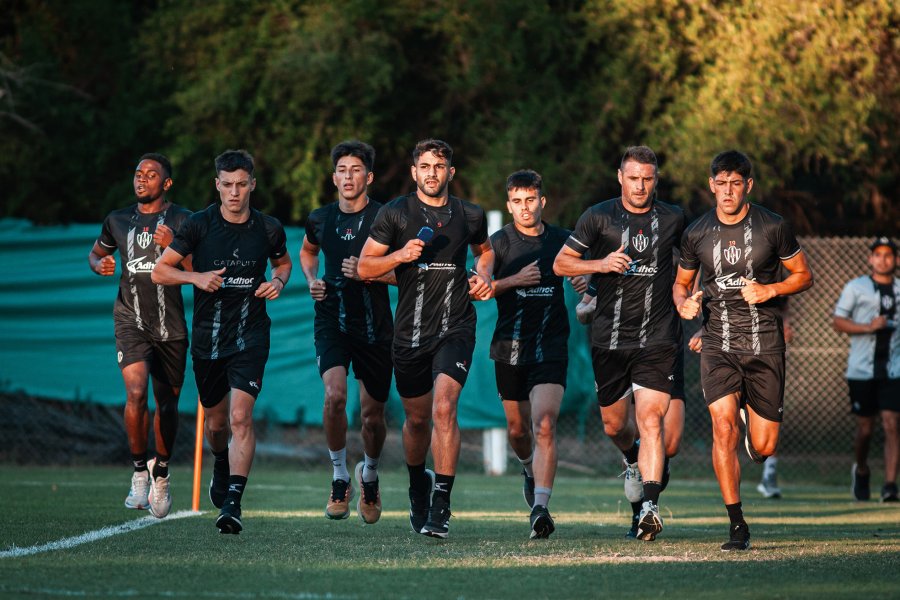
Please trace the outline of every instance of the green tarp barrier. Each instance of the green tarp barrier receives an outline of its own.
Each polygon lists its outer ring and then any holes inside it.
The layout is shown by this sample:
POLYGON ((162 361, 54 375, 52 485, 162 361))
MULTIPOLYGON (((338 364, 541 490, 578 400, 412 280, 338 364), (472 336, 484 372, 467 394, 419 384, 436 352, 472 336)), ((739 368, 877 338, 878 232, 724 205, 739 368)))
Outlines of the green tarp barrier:
MULTIPOLYGON (((84 401, 113 405, 124 405, 124 390, 116 360, 112 313, 119 277, 100 277, 89 270, 87 256, 100 231, 100 224, 39 227, 20 220, 0 220, 0 270, 4 274, 0 287, 0 388, 64 400, 84 401)), ((267 305, 273 322, 270 354, 262 391, 255 409, 255 416, 281 423, 321 425, 323 388, 316 366, 313 338, 313 304, 299 266, 298 253, 304 233, 303 228, 285 228, 294 265, 293 277, 281 298, 267 305)), ((461 428, 482 428, 504 426, 505 420, 496 391, 493 364, 487 355, 496 317, 495 301, 476 302, 478 316, 477 343, 470 376, 461 396, 458 414, 461 428)), ((570 311, 572 329, 568 385, 563 407, 564 412, 575 411, 594 399, 593 379, 585 329, 574 320, 574 309, 570 311)), ((179 410, 190 413, 196 412, 196 388, 189 359, 179 410)), ((403 410, 393 388, 388 410, 395 423, 402 422, 403 410)), ((358 415, 358 390, 354 381, 349 382, 348 415, 358 415)), ((185 286, 184 295, 190 325, 193 293, 185 286)), ((578 297, 567 285, 567 302, 574 308, 578 297)))

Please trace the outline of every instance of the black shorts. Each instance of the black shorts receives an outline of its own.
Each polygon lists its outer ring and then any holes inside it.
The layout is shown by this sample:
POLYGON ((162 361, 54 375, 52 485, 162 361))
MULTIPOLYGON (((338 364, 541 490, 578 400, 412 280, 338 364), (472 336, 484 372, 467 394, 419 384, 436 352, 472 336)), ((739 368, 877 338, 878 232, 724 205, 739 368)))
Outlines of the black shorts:
POLYGON ((680 348, 673 344, 637 349, 609 350, 592 347, 591 351, 597 397, 600 407, 610 406, 631 392, 633 384, 650 389, 670 394, 673 388, 676 355, 680 348))
POLYGON ((851 406, 851 413, 860 416, 875 416, 881 411, 887 410, 900 412, 900 379, 884 379, 874 380, 848 380, 851 406))
POLYGON ((713 350, 701 352, 701 381, 704 397, 708 405, 729 394, 741 392, 743 401, 765 419, 776 422, 783 421, 783 401, 785 381, 785 357, 783 353, 776 354, 744 355, 713 350))
POLYGON ((217 359, 208 359, 194 358, 193 367, 201 404, 207 408, 215 406, 224 399, 231 389, 239 389, 257 398, 261 390, 265 368, 269 352, 269 348, 256 346, 248 348, 241 352, 217 359))
POLYGON ((392 375, 391 350, 390 342, 367 344, 338 331, 320 332, 315 339, 316 358, 320 376, 330 369, 339 366, 345 367, 349 374, 351 363, 354 376, 364 384, 366 390, 376 401, 384 403, 388 400, 392 375))
POLYGON ((410 398, 421 396, 432 390, 435 378, 441 373, 448 375, 461 385, 465 385, 471 365, 475 344, 474 333, 450 334, 424 347, 412 348, 394 346, 392 352, 397 392, 401 397, 410 398))
POLYGON ((557 384, 566 387, 567 361, 558 361, 546 362, 528 365, 510 365, 506 363, 495 361, 495 374, 498 392, 499 400, 528 401, 531 391, 536 385, 547 384, 557 384))
POLYGON ((684 358, 685 350, 680 343, 675 350, 675 361, 673 375, 674 379, 670 396, 673 399, 685 400, 684 362, 684 358))
POLYGON ((131 325, 116 324, 115 328, 117 359, 120 368, 139 362, 147 362, 152 377, 173 387, 182 387, 185 375, 188 344, 188 339, 165 341, 154 340, 146 331, 142 331, 131 325))

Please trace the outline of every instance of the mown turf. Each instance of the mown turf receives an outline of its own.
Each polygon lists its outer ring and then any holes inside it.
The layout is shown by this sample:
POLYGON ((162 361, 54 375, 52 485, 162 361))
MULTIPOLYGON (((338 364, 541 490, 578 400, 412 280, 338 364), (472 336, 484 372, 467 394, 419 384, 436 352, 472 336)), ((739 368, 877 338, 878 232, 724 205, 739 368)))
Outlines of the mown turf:
MULTIPOLYGON (((0 597, 197 598, 438 598, 783 598, 897 597, 900 556, 900 506, 851 502, 846 488, 788 487, 782 500, 761 500, 749 484, 744 491, 745 513, 751 527, 753 549, 744 553, 723 553, 718 548, 727 536, 727 519, 714 481, 673 481, 660 503, 666 528, 655 543, 625 541, 630 509, 622 494, 621 480, 559 477, 550 506, 558 527, 550 540, 529 542, 528 513, 521 495, 521 478, 460 474, 454 487, 450 538, 442 542, 412 533, 408 522, 405 472, 393 471, 381 474, 385 513, 379 524, 365 525, 354 515, 346 521, 328 521, 322 516, 331 473, 258 468, 252 475, 244 501, 244 532, 238 536, 221 536, 213 525, 216 513, 204 496, 201 515, 163 521, 148 527, 67 549, 0 559, 0 597)), ((39 545, 147 516, 121 506, 131 477, 125 468, 21 468, 0 466, 0 552, 39 545)), ((190 509, 190 473, 173 470, 174 512, 190 509)))

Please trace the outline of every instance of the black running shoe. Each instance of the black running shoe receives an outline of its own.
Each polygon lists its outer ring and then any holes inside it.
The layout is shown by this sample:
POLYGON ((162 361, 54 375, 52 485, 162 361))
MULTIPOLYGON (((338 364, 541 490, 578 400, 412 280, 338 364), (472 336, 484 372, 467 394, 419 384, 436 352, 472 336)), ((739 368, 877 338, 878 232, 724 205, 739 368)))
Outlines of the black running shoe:
POLYGON ((523 467, 522 474, 524 478, 523 491, 523 496, 529 508, 534 507, 535 493, 535 482, 534 477, 529 477, 523 467))
POLYGON ((892 482, 884 483, 881 493, 881 502, 896 502, 900 501, 900 498, 898 498, 898 487, 896 483, 892 482))
POLYGON ((217 508, 222 508, 225 502, 227 496, 229 473, 218 473, 214 470, 209 486, 209 497, 213 505, 217 508))
POLYGON ((449 533, 449 522, 451 515, 449 502, 441 496, 433 498, 427 521, 420 532, 422 534, 443 539, 447 538, 449 533))
POLYGON ((748 409, 745 405, 740 408, 740 416, 745 426, 745 447, 749 456, 754 462, 759 464, 764 463, 767 457, 758 453, 753 446, 751 441, 748 409))
POLYGON ((554 532, 555 528, 554 522, 546 506, 539 505, 535 505, 532 510, 530 517, 531 529, 530 539, 546 539, 554 532))
POLYGON ((229 500, 225 502, 215 523, 221 534, 239 534, 242 529, 241 514, 241 510, 240 505, 233 500, 229 500))
POLYGON ((632 539, 636 540, 638 532, 638 527, 640 520, 640 513, 633 514, 630 530, 624 535, 628 539, 632 539))
POLYGON ((743 551, 751 548, 749 528, 745 521, 730 527, 730 537, 728 542, 724 543, 721 547, 721 551, 743 551))
POLYGON ((852 490, 855 499, 859 501, 868 501, 870 498, 870 473, 862 474, 858 473, 857 463, 854 463, 851 470, 852 490))
POLYGON ((422 530, 428 520, 432 503, 432 499, 435 483, 435 474, 431 469, 425 469, 426 475, 429 477, 430 483, 427 489, 419 490, 415 490, 411 487, 409 488, 410 510, 410 523, 414 532, 423 534, 422 530))

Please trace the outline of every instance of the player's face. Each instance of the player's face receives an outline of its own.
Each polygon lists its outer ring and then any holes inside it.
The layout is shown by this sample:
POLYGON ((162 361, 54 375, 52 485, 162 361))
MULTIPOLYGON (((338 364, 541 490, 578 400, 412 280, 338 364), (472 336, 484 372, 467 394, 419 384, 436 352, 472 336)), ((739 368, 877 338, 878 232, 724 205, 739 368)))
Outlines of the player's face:
POLYGON ((419 156, 418 161, 411 168, 412 176, 416 183, 418 189, 425 195, 432 198, 441 198, 445 193, 447 187, 455 172, 446 159, 440 157, 433 152, 426 152, 419 156))
POLYGON ((216 181, 216 187, 219 192, 223 208, 233 214, 238 215, 243 214, 249 211, 249 201, 251 192, 255 189, 256 180, 246 171, 241 168, 233 172, 220 171, 216 181))
POLYGON ((641 163, 633 160, 629 160, 618 171, 618 177, 621 187, 623 203, 629 208, 641 211, 649 208, 657 182, 657 170, 654 165, 641 163))
POLYGON ((870 255, 869 262, 873 270, 874 275, 886 276, 890 277, 894 274, 897 264, 897 257, 893 250, 888 246, 877 246, 870 255))
POLYGON ((709 179, 710 190, 715 194, 717 211, 725 215, 736 215, 741 211, 746 202, 753 185, 753 178, 744 179, 738 172, 721 172, 709 179))
POLYGON ((537 226, 541 221, 543 208, 546 202, 545 196, 540 196, 539 190, 532 188, 515 188, 508 191, 508 195, 507 208, 517 226, 525 228, 532 228, 537 226))
POLYGON ((172 184, 172 179, 165 177, 164 169, 161 164, 154 160, 146 159, 141 161, 137 167, 134 175, 133 184, 136 197, 138 202, 142 204, 152 203, 162 197, 166 190, 170 188, 172 184))
POLYGON ((333 181, 341 198, 347 201, 354 201, 366 195, 368 185, 374 180, 374 174, 367 171, 366 166, 360 158, 352 156, 344 156, 338 160, 333 177, 333 181))

